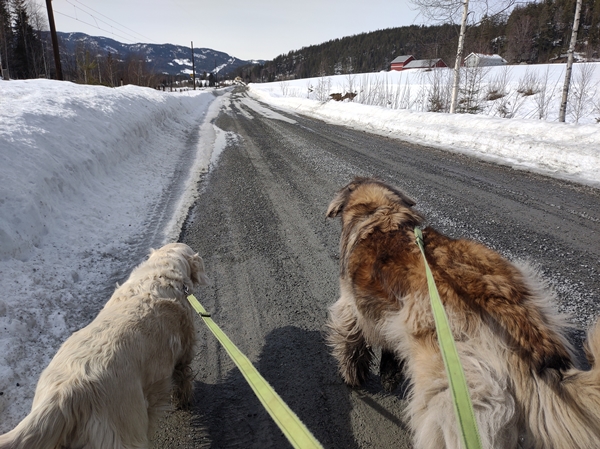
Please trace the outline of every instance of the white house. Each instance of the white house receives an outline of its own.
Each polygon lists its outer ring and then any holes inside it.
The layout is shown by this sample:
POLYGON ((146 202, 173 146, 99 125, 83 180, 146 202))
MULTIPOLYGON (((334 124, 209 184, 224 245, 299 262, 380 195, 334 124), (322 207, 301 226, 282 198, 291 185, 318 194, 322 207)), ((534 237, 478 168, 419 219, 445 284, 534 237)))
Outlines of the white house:
POLYGON ((474 67, 495 66, 506 65, 507 61, 498 54, 492 54, 494 55, 475 53, 470 53, 464 60, 464 66, 469 67, 474 67))

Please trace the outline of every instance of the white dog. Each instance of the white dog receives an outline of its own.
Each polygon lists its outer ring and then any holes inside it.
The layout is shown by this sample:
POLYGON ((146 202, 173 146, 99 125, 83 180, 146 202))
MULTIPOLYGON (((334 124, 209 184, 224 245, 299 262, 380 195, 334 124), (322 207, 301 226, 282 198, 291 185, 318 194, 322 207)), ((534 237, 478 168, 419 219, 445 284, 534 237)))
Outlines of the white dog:
POLYGON ((151 252, 149 259, 134 269, 127 281, 117 289, 100 313, 89 325, 72 335, 61 347, 49 365, 42 373, 36 389, 31 412, 15 429, 0 437, 0 449, 120 449, 147 448, 156 423, 162 411, 168 408, 172 393, 179 406, 186 406, 191 398, 192 384, 190 365, 195 341, 194 313, 186 298, 189 291, 196 285, 206 283, 203 260, 185 244, 173 243, 151 252))

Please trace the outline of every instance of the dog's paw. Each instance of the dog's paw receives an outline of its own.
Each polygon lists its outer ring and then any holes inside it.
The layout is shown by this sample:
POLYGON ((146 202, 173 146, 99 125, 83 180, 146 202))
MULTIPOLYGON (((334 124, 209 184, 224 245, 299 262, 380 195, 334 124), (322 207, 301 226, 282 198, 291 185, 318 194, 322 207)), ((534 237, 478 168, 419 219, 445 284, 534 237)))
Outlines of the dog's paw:
POLYGON ((380 368, 380 380, 384 390, 390 393, 396 389, 404 379, 403 372, 404 360, 399 360, 395 357, 394 353, 383 350, 381 355, 380 368))
POLYGON ((371 348, 365 345, 355 350, 349 357, 340 363, 340 372, 346 384, 352 387, 359 387, 365 382, 369 375, 370 371, 372 356, 372 352, 371 348))

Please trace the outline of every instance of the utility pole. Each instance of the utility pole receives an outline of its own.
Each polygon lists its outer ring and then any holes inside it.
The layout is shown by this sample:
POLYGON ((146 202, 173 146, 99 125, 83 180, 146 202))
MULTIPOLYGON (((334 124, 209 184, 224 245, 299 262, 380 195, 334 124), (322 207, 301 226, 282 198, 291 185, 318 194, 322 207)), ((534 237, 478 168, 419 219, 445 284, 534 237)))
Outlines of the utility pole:
POLYGON ((52 5, 51 4, 52 0, 46 0, 49 22, 51 33, 56 72, 56 80, 63 80, 63 76, 62 71, 60 59, 58 40, 56 32, 56 28, 54 20, 52 5))
POLYGON ((191 41, 191 45, 192 61, 192 71, 193 87, 194 85, 193 89, 196 90, 195 68, 194 50, 193 47, 193 41, 191 41))

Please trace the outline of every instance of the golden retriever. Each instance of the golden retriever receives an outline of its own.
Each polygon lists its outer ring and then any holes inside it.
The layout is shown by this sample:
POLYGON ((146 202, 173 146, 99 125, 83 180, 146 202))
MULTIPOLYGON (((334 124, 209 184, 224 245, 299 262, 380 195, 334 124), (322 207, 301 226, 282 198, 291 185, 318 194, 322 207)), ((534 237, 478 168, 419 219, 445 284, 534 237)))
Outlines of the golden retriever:
MULTIPOLYGON (((575 356, 566 336, 569 326, 565 318, 556 311, 556 297, 529 265, 511 263, 487 247, 469 240, 448 238, 428 226, 423 231, 426 255, 447 313, 469 388, 484 448, 600 449, 600 368, 593 363, 600 355, 600 328, 597 323, 588 334, 587 351, 592 367, 589 372, 574 368, 575 356)), ((431 309, 423 259, 415 242, 414 227, 423 225, 424 218, 413 209, 414 202, 397 189, 372 178, 357 178, 337 193, 326 212, 328 217, 341 217, 342 225, 340 248, 340 299, 329 308, 328 339, 343 378, 349 386, 359 386, 368 375, 374 346, 393 353, 411 386, 406 411, 414 437, 415 448, 461 448, 461 443, 445 370, 439 348, 431 309)))
POLYGON ((95 319, 66 340, 39 379, 30 413, 16 428, 0 437, 0 449, 120 449, 147 448, 158 418, 169 406, 172 394, 178 405, 185 406, 191 398, 193 388, 190 368, 195 340, 194 312, 187 300, 187 292, 197 285, 206 283, 203 261, 190 247, 181 243, 172 243, 152 252, 147 260, 133 270, 128 280, 117 289, 95 319))

